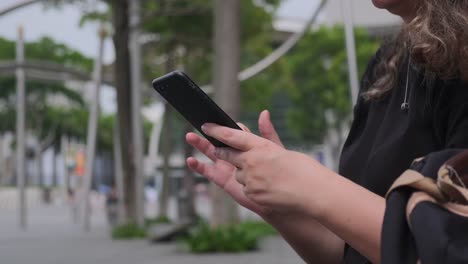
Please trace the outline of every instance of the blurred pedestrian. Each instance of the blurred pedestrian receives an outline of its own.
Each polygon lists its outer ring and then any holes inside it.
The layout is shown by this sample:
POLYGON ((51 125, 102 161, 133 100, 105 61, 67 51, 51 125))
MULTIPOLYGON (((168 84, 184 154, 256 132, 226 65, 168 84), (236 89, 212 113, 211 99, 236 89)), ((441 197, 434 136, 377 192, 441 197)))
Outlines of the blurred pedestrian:
POLYGON ((108 222, 111 227, 115 227, 117 225, 118 221, 118 199, 117 190, 114 184, 106 194, 106 206, 107 218, 108 222))

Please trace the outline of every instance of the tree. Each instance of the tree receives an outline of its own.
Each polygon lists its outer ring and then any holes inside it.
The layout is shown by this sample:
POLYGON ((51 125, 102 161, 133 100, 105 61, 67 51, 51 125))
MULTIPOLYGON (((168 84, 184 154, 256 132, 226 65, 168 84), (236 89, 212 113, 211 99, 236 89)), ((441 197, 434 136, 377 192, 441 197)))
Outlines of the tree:
MULTIPOLYGON (((183 48, 184 56, 179 59, 179 65, 183 65, 185 70, 200 83, 209 83, 214 79, 215 100, 234 118, 239 120, 241 110, 245 109, 254 110, 268 105, 274 89, 279 87, 281 83, 277 82, 273 85, 272 73, 278 73, 282 68, 275 65, 274 70, 246 82, 243 86, 242 94, 238 92, 237 74, 240 69, 240 64, 247 66, 257 61, 271 51, 272 33, 272 13, 267 11, 266 7, 256 5, 252 0, 235 1, 240 10, 237 16, 242 16, 236 28, 232 30, 226 30, 224 37, 220 37, 216 49, 225 46, 224 55, 218 59, 217 67, 212 67, 216 57, 213 53, 212 41, 213 37, 212 26, 214 22, 213 13, 216 17, 213 4, 206 2, 193 1, 190 6, 178 4, 179 10, 193 10, 191 14, 184 16, 176 16, 160 17, 144 25, 146 31, 154 32, 161 35, 161 41, 157 44, 162 49, 153 49, 155 56, 148 56, 147 65, 153 65, 153 67, 147 67, 147 77, 154 78, 158 69, 154 62, 154 57, 164 53, 166 61, 171 62, 174 49, 183 48), (221 65, 225 69, 230 68, 226 63, 232 62, 233 69, 228 69, 229 81, 218 76, 226 76, 226 71, 217 71, 221 65), (234 48, 236 44, 243 47, 234 48), (245 106, 241 105, 241 99, 245 106)), ((213 212, 217 213, 212 220, 214 225, 224 224, 236 219, 235 207, 230 200, 219 193, 215 192, 213 212)), ((165 130, 162 146, 168 156, 167 146, 171 140, 166 137, 174 134, 165 130)), ((270 1, 270 7, 276 7, 279 1, 270 1)), ((191 153, 190 149, 185 149, 186 154, 191 153)), ((231 14, 231 10, 220 17, 231 14)), ((164 199, 167 195, 163 195, 162 204, 165 204, 164 199)), ((170 9, 174 9, 177 4, 173 4, 170 9)), ((168 193, 164 187, 162 194, 168 193)), ((159 8, 155 4, 152 8, 159 8)), ((170 121, 166 120, 165 125, 170 121)), ((225 2, 215 2, 220 4, 225 2)), ((180 136, 180 141, 184 140, 180 136)), ((172 69, 164 69, 168 71, 172 69)), ((167 111, 167 115, 171 112, 167 111)))
MULTIPOLYGON (((31 132, 38 139, 38 143, 30 153, 34 153, 34 157, 38 160, 39 184, 43 185, 42 168, 42 153, 56 142, 57 136, 57 128, 61 120, 53 120, 52 113, 54 112, 52 98, 62 101, 62 104, 68 104, 72 106, 83 107, 84 101, 79 93, 66 87, 63 83, 58 82, 54 83, 48 83, 30 80, 26 84, 27 95, 26 100, 26 113, 28 120, 26 129, 31 132)), ((29 59, 53 61, 85 70, 89 67, 91 60, 62 44, 57 43, 49 38, 45 37, 36 42, 26 43, 25 47, 26 55, 29 59)), ((0 85, 2 88, 0 92, 0 106, 3 112, 1 129, 2 133, 15 131, 15 121, 16 113, 15 109, 16 93, 15 79, 12 77, 4 77, 0 79, 0 85)), ((14 60, 15 48, 15 42, 0 38, 0 60, 14 60)))
MULTIPOLYGON (((69 88, 63 82, 50 82, 38 81, 29 79, 26 83, 27 96, 26 115, 28 117, 27 128, 39 141, 33 152, 36 159, 41 160, 42 153, 48 148, 54 146, 57 150, 62 134, 80 140, 86 139, 86 121, 88 117, 88 112, 85 106, 81 91, 69 88)), ((37 41, 25 44, 27 60, 35 60, 58 63, 81 70, 89 72, 93 64, 91 59, 72 49, 47 37, 43 37, 37 41)), ((15 81, 13 77, 2 77, 0 81, 1 88, 0 93, 0 133, 14 132, 16 115, 15 106, 16 94, 15 81)), ((15 42, 0 38, 0 60, 13 60, 15 52, 15 42)), ((99 131, 98 140, 98 148, 103 151, 111 149, 111 137, 105 126, 99 131)), ((42 183, 42 178, 40 174, 40 183, 42 183)), ((43 171, 39 167, 39 172, 43 171)))
MULTIPOLYGON (((153 33, 159 36, 157 45, 145 45, 144 50, 144 75, 147 83, 158 76, 181 65, 198 82, 202 84, 210 83, 213 79, 212 68, 214 55, 212 46, 213 30, 213 2, 202 0, 189 1, 183 0, 168 0, 156 1, 142 0, 142 8, 140 30, 144 33, 153 33), (177 50, 184 50, 183 56, 177 58, 178 63, 172 64, 171 68, 161 67, 167 61, 174 57, 169 54, 177 54, 177 50)), ((127 179, 125 197, 135 197, 132 177, 131 150, 131 132, 125 130, 130 128, 130 115, 131 103, 129 90, 129 45, 128 40, 130 27, 128 19, 129 0, 120 1, 102 0, 108 5, 108 9, 103 11, 89 9, 83 16, 82 22, 90 20, 110 21, 113 27, 114 35, 114 44, 116 51, 116 60, 114 64, 114 72, 118 101, 118 112, 120 124, 120 136, 122 140, 122 158, 124 175, 127 179)), ((259 1, 241 0, 240 5, 242 18, 240 22, 241 31, 240 40, 242 48, 241 65, 247 66, 252 63, 254 59, 259 59, 268 53, 271 49, 273 27, 272 23, 273 11, 277 6, 280 0, 259 1)), ((262 73, 259 78, 254 78, 241 86, 243 90, 241 94, 247 108, 258 110, 260 98, 262 107, 267 106, 275 88, 280 86, 277 80, 273 86, 273 78, 267 73, 262 73), (260 95, 256 99, 251 95, 260 95)), ((176 140, 178 144, 162 145, 169 156, 172 152, 172 146, 179 146, 182 139, 181 131, 166 131, 163 142, 167 143, 176 140)), ((171 118, 174 122, 173 128, 184 128, 177 116, 171 118)), ((130 205, 136 201, 127 200, 128 214, 135 212, 130 205)), ((276 73, 285 69, 284 64, 278 63, 283 67, 275 67, 276 73)))
MULTIPOLYGON (((240 100, 239 81, 237 76, 240 69, 240 5, 238 0, 215 0, 214 39, 214 50, 215 52, 213 74, 214 78, 213 85, 215 89, 215 99, 226 112, 237 121, 240 116, 240 100)), ((239 217, 237 206, 233 200, 221 189, 213 184, 213 201, 211 225, 215 227, 228 224, 237 221, 239 217)))
MULTIPOLYGON (((343 27, 339 26, 333 27, 322 27, 307 34, 292 51, 292 52, 282 59, 288 63, 292 77, 292 85, 288 86, 287 92, 291 100, 291 104, 288 113, 287 120, 290 128, 301 141, 310 144, 321 143, 328 129, 325 112, 330 110, 337 120, 336 124, 340 125, 349 120, 351 109, 351 102, 348 85, 348 76, 344 35, 343 27)), ((356 28, 355 33, 357 48, 357 57, 359 73, 363 74, 368 61, 378 48, 379 41, 370 37, 364 29, 356 28)))

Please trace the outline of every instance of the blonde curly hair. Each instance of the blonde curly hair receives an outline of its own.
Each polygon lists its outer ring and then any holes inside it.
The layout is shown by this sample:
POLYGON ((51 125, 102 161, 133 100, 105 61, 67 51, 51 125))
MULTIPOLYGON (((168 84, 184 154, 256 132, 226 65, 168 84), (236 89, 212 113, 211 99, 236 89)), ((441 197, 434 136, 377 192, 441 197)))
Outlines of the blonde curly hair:
POLYGON ((376 78, 371 86, 363 95, 368 100, 381 98, 394 87, 398 79, 399 66, 410 56, 413 63, 419 69, 423 71, 426 77, 434 77, 446 80, 459 78, 468 82, 468 0, 422 0, 417 2, 417 10, 415 18, 404 25, 399 33, 381 49, 380 59, 374 71, 376 78))

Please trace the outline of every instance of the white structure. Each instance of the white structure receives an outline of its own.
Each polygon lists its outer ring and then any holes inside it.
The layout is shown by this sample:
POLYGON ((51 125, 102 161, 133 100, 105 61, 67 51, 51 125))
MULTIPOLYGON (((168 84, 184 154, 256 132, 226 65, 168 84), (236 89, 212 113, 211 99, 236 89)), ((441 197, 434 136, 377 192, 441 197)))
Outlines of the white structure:
MULTIPOLYGON (((352 5, 353 21, 356 26, 360 26, 368 28, 379 28, 397 25, 401 24, 401 19, 396 16, 391 14, 385 10, 378 9, 374 6, 370 0, 352 0, 352 5)), ((338 24, 343 22, 343 17, 340 5, 342 0, 328 0, 323 16, 325 24, 338 24)))
MULTIPOLYGON (((346 0, 348 1, 352 1, 352 5, 353 21, 356 26, 368 28, 371 33, 381 34, 392 28, 397 28, 401 23, 401 18, 391 14, 384 10, 380 10, 373 6, 372 1, 368 0, 346 0)), ((328 25, 343 24, 343 17, 341 5, 341 0, 328 0, 328 1, 320 17, 319 21, 320 25, 328 25)), ((300 30, 305 21, 301 19, 285 17, 279 17, 275 20, 274 25, 275 29, 281 32, 287 33, 288 32, 295 32, 300 30)), ((310 9, 312 13, 313 8, 312 2, 310 7, 303 7, 310 9)))

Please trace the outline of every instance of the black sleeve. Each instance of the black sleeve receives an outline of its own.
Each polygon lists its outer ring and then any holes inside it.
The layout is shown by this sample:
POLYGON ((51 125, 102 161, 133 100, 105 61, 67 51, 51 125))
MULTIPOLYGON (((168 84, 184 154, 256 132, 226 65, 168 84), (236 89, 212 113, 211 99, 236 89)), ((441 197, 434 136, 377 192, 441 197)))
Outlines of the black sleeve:
POLYGON ((436 104, 434 110, 434 124, 438 137, 440 140, 443 148, 468 148, 468 85, 461 81, 451 81, 453 82, 448 82, 442 87, 440 87, 441 91, 436 92, 438 95, 436 99, 436 104))
POLYGON ((364 111, 367 112, 367 107, 364 106, 367 104, 362 95, 362 94, 370 89, 374 82, 376 77, 375 75, 375 71, 378 64, 381 59, 382 54, 383 50, 382 46, 370 59, 367 65, 363 75, 360 80, 360 88, 358 97, 353 109, 353 113, 355 118, 359 113, 364 111))

